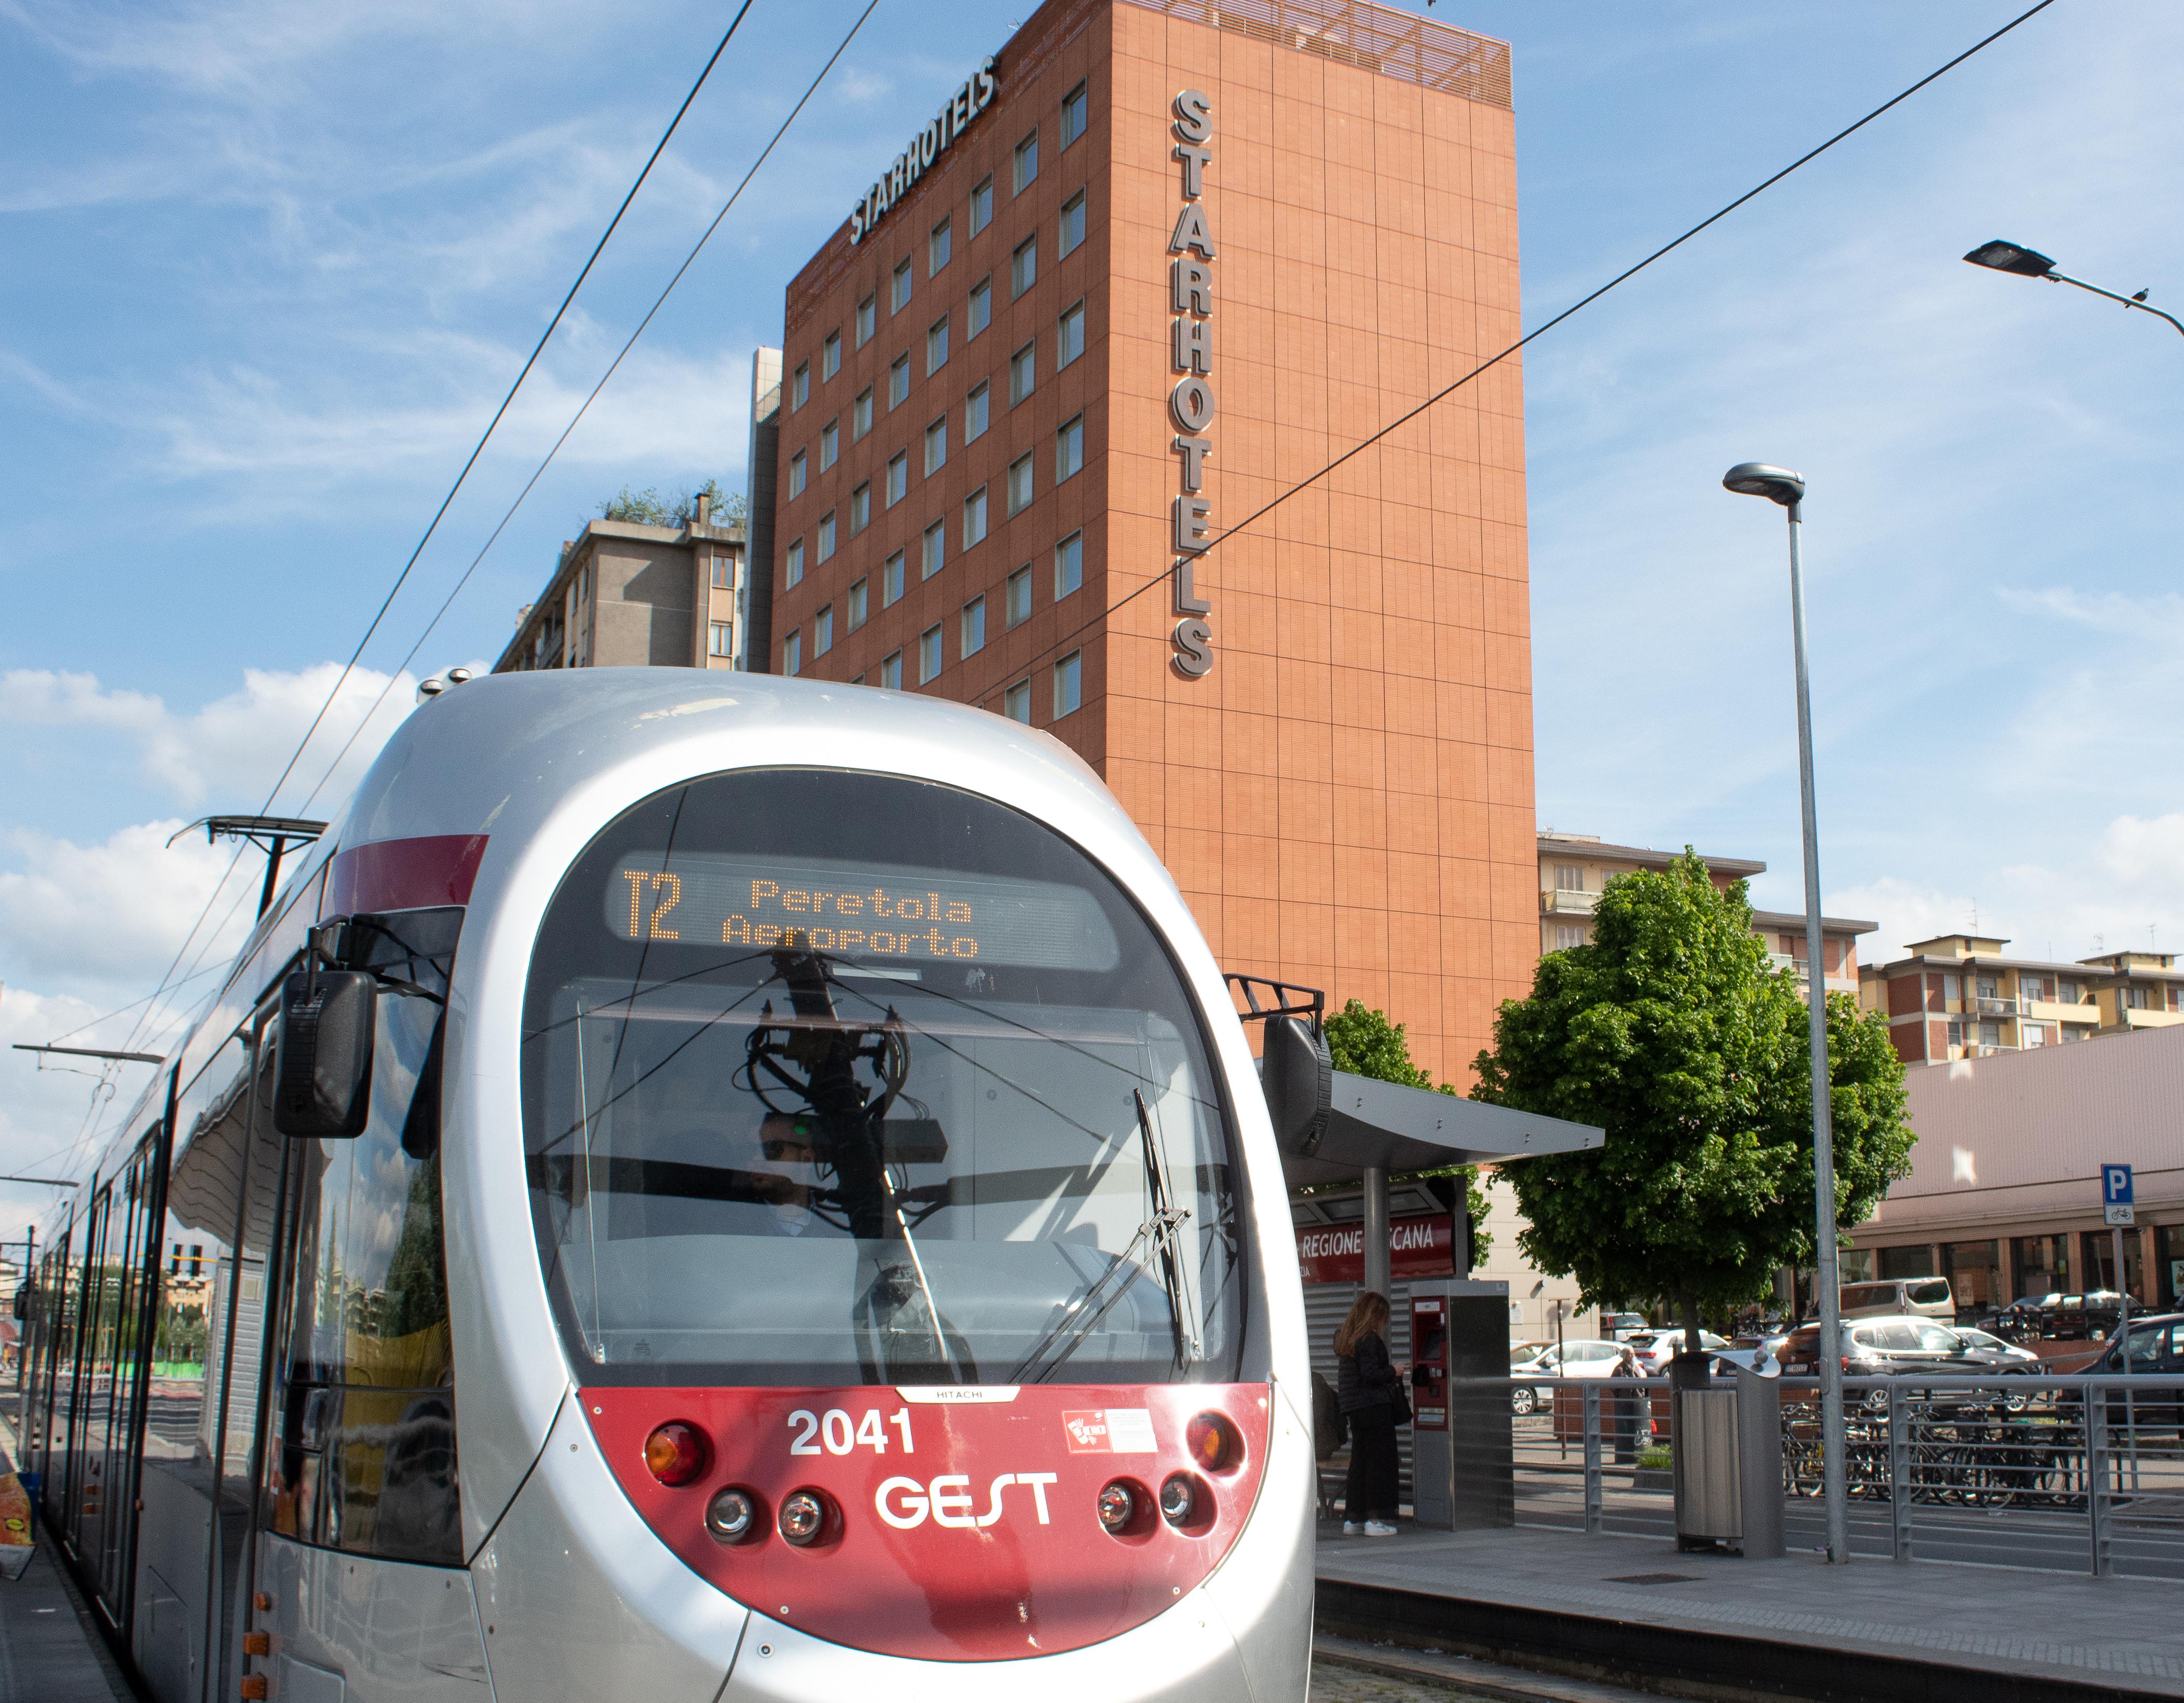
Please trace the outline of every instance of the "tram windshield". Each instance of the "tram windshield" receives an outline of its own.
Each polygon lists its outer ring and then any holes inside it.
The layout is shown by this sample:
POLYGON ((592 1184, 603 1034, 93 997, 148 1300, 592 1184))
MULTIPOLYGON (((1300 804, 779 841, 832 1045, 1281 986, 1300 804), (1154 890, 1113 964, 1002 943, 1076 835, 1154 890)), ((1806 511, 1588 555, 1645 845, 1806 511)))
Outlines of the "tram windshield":
POLYGON ((1229 1382, 1239 1374, 1245 1262, 1232 1136, 1184 984, 1149 924, 1100 868, 1050 829, 989 800, 941 785, 833 771, 775 769, 713 776, 653 796, 618 819, 579 857, 550 906, 534 952, 523 1025, 523 1099, 530 1195, 549 1288, 571 1353, 591 1382, 823 1384, 1229 1382))

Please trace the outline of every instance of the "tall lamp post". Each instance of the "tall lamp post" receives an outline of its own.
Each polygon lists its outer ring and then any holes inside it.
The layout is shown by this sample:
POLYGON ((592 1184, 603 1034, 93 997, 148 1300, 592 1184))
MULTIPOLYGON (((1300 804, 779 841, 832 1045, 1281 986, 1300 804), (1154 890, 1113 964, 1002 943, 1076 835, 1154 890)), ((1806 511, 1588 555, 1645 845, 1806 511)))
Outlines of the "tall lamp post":
POLYGON ((1825 1007, 1825 983, 1808 676, 1800 551, 1801 505, 1806 486, 1801 474, 1754 461, 1733 466, 1722 480, 1729 491, 1765 498, 1787 509, 1799 756, 1807 944, 1808 1025, 1815 1184, 1816 1263, 1820 1315, 1819 1360, 1824 1488, 1828 1560, 1838 1563, 1848 1561, 1845 1423, 1840 1345, 1840 1301, 1825 1007))
POLYGON ((2122 304, 2126 310, 2136 308, 2157 315, 2184 334, 2184 321, 2163 310, 2152 306, 2145 299, 2148 292, 2144 290, 2128 297, 2059 272, 2050 257, 2021 245, 1995 238, 1964 255, 1965 262, 2006 273, 2072 285, 2122 304))

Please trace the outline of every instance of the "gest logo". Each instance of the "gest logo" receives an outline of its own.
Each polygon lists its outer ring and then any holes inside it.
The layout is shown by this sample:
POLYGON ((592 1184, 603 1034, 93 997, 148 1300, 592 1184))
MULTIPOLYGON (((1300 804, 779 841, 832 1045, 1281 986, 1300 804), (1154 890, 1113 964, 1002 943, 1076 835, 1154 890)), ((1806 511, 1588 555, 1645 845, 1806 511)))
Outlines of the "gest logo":
POLYGON ((1038 1524, 1050 1524, 1045 1487, 1056 1482, 1056 1473, 1000 1474, 990 1482, 989 1506, 983 1514, 974 1516, 968 1474, 942 1474, 924 1483, 906 1477, 890 1477, 879 1486, 875 1496, 875 1510, 888 1524, 900 1530, 916 1529, 929 1517, 939 1526, 964 1529, 990 1527, 1002 1517, 1004 1489, 1022 1484, 1032 1490, 1038 1524))

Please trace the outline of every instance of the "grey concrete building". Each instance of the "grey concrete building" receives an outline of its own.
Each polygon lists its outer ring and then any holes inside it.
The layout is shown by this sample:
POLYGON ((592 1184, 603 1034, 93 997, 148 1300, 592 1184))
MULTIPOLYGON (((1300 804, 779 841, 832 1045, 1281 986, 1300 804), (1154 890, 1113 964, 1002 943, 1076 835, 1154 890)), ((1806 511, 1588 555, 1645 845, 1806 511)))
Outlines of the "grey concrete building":
POLYGON ((697 515, 688 526, 669 527, 593 519, 575 540, 564 544, 555 572, 538 601, 521 611, 515 634, 493 667, 496 673, 560 667, 655 665, 732 670, 738 663, 747 616, 747 529, 742 522, 713 524, 707 503, 701 497, 697 515))

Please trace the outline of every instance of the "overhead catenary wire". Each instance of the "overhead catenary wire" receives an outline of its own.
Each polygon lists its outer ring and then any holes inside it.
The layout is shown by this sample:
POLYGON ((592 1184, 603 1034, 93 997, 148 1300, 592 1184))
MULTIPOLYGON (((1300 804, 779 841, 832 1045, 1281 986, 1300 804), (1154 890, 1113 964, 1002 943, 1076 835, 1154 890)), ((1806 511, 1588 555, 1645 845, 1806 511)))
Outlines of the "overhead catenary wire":
MULTIPOLYGON (((755 1, 744 0, 611 217, 380 604, 327 695, 268 793, 259 814, 270 813, 274 801, 334 704, 437 528, 624 216, 755 1)), ((153 998, 164 992, 177 965, 218 898, 217 885, 154 991, 153 998)), ((232 874, 244 849, 240 846, 220 885, 232 874)))
MULTIPOLYGON (((1606 295, 2051 6, 2056 0, 2039 0, 2032 6, 1639 260, 1286 489, 1211 540, 1199 560, 1366 450, 1606 295)), ((1011 674, 1033 667, 1098 627, 1146 592, 1174 578, 1173 564, 1006 673, 1011 674)), ((981 705, 1002 695, 1020 682, 1012 680, 978 695, 981 705)))
POLYGON ((879 0, 870 1, 760 153, 591 390, 400 662, 396 665, 373 703, 301 807, 307 807, 330 780, 366 723, 440 623, 610 380, 700 254, 744 192, 876 8, 879 0))

